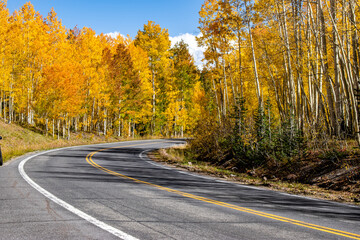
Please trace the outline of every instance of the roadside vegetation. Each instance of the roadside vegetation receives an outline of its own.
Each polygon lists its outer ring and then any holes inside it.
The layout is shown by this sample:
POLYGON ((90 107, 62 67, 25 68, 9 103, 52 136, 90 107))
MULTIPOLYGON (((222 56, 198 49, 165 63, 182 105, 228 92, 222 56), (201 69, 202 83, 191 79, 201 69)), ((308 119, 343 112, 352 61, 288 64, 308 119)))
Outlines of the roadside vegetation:
POLYGON ((281 158, 270 157, 273 149, 269 152, 265 151, 258 155, 256 151, 250 151, 238 158, 234 157, 234 150, 240 147, 226 140, 226 137, 232 138, 231 133, 223 131, 228 136, 222 136, 224 141, 220 144, 218 143, 222 140, 216 141, 216 136, 206 136, 206 140, 197 138, 188 141, 186 145, 170 149, 162 149, 152 154, 153 160, 162 162, 191 171, 223 178, 231 181, 235 181, 246 184, 269 188, 275 190, 318 198, 356 204, 360 204, 360 152, 355 141, 344 141, 342 147, 338 145, 338 141, 322 143, 323 148, 318 148, 315 150, 310 150, 301 148, 301 153, 294 155, 281 158), (253 157, 248 158, 249 155, 253 157))
POLYGON ((133 138, 123 138, 104 136, 98 136, 93 134, 85 133, 79 133, 75 134, 71 140, 63 139, 62 138, 58 139, 51 136, 46 136, 41 132, 36 129, 32 129, 24 128, 18 125, 14 124, 8 124, 0 120, 0 136, 4 137, 0 142, 4 163, 15 157, 20 156, 29 152, 44 150, 63 147, 91 144, 111 142, 115 142, 127 140, 133 140, 133 138))
POLYGON ((220 123, 208 116, 196 125, 194 137, 188 140, 188 144, 184 147, 159 151, 160 158, 167 162, 195 171, 202 172, 235 180, 245 183, 269 187, 273 189, 294 193, 359 204, 360 200, 360 150, 356 141, 349 139, 340 140, 335 137, 330 137, 326 134, 311 138, 310 134, 298 128, 298 124, 294 118, 290 118, 285 121, 279 121, 274 115, 270 101, 266 101, 265 105, 254 111, 248 111, 244 106, 244 99, 238 108, 234 108, 229 114, 230 118, 223 118, 220 123))
POLYGON ((235 175, 258 178, 266 184, 285 182, 294 185, 317 187, 319 192, 325 190, 347 195, 348 202, 358 202, 360 193, 360 164, 359 92, 360 86, 358 21, 360 9, 356 1, 338 1, 332 0, 318 1, 239 1, 205 0, 200 12, 199 27, 201 34, 198 38, 199 44, 205 48, 206 64, 200 79, 204 92, 201 116, 194 128, 192 139, 183 154, 185 163, 198 163, 202 166, 230 171, 235 175))
POLYGON ((346 152, 342 151, 342 158, 330 158, 328 154, 334 157, 334 152, 323 151, 313 152, 305 158, 301 159, 297 158, 274 167, 271 163, 252 169, 239 169, 231 163, 225 163, 221 165, 205 160, 199 160, 191 152, 191 143, 186 145, 169 149, 164 149, 151 153, 150 157, 154 160, 188 171, 220 178, 248 185, 256 186, 293 194, 334 201, 360 205, 360 185, 359 181, 360 157, 360 152, 356 151, 346 152))

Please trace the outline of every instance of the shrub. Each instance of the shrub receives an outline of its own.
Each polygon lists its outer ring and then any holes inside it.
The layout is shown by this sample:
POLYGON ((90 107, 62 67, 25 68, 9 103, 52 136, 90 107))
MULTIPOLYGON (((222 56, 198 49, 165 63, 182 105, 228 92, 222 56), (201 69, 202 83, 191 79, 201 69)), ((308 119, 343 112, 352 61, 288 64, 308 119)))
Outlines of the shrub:
POLYGON ((221 165, 231 161, 239 169, 245 170, 258 167, 270 160, 276 162, 289 160, 295 156, 300 156, 305 150, 306 142, 302 132, 298 128, 293 116, 276 125, 272 112, 272 107, 269 100, 262 106, 261 106, 249 117, 247 111, 244 107, 245 101, 241 98, 229 118, 222 119, 221 122, 211 118, 204 119, 198 123, 195 134, 195 138, 191 141, 191 145, 190 151, 197 160, 210 162, 217 165, 221 165))

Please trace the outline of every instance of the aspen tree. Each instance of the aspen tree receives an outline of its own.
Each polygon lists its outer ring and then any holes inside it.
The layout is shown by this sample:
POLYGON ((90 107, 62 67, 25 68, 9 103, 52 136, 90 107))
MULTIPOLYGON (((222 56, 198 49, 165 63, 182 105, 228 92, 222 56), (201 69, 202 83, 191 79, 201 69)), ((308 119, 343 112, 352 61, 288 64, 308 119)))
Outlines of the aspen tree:
POLYGON ((169 51, 171 43, 170 43, 168 31, 167 29, 163 29, 158 25, 151 21, 148 21, 148 23, 144 25, 144 30, 139 30, 135 40, 135 45, 140 47, 147 53, 149 60, 149 64, 151 72, 152 96, 152 116, 151 133, 155 134, 156 130, 157 102, 157 95, 159 91, 159 87, 161 83, 161 79, 165 77, 164 74, 166 71, 166 69, 169 65, 169 51))

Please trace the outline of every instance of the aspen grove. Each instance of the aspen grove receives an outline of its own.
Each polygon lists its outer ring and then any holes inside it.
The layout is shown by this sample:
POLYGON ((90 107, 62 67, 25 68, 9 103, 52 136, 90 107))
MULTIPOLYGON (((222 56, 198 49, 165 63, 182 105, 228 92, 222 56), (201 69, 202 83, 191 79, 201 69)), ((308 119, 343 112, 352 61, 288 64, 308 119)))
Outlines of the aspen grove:
MULTIPOLYGON (((205 57, 207 61, 207 80, 212 92, 218 122, 231 117, 234 108, 241 109, 242 101, 247 112, 266 111, 266 101, 273 107, 271 113, 275 115, 269 120, 282 123, 288 121, 308 139, 316 139, 323 136, 336 139, 355 139, 360 143, 359 118, 359 98, 360 94, 359 69, 360 54, 359 49, 359 0, 255 0, 205 0, 200 13, 200 29, 202 34, 198 39, 199 43, 206 48, 205 57)), ((238 116, 239 126, 244 125, 241 121, 242 116, 238 116)), ((253 114, 247 123, 255 120, 253 114)))
POLYGON ((0 117, 9 123, 13 122, 42 129, 45 134, 51 134, 56 138, 70 138, 72 132, 83 131, 106 135, 115 135, 123 137, 130 137, 148 135, 163 135, 182 136, 192 131, 196 118, 189 119, 189 115, 199 116, 194 107, 198 102, 192 97, 200 94, 195 91, 201 91, 198 71, 185 43, 181 42, 171 48, 168 31, 150 21, 144 26, 144 30, 139 32, 135 40, 121 36, 114 38, 102 34, 98 35, 90 28, 76 29, 65 29, 53 9, 44 19, 29 2, 10 16, 5 1, 0 1, 0 66, 1 70, 0 95, 0 117))
POLYGON ((290 129, 287 138, 317 139, 321 138, 348 139, 360 140, 358 99, 360 95, 359 74, 359 18, 360 2, 355 0, 205 0, 199 13, 199 30, 198 43, 206 49, 204 55, 204 65, 201 70, 196 66, 187 46, 183 41, 171 46, 168 31, 150 20, 134 39, 120 35, 115 38, 102 34, 98 35, 91 28, 69 29, 64 27, 53 9, 46 17, 41 16, 29 2, 10 15, 4 0, 0 1, 0 116, 5 121, 34 126, 55 137, 70 138, 72 132, 82 131, 124 137, 147 136, 201 136, 208 139, 214 137, 216 146, 222 141, 219 126, 228 125, 222 131, 237 135, 245 147, 258 148, 261 140, 275 138, 275 129, 284 129, 285 124, 290 129))

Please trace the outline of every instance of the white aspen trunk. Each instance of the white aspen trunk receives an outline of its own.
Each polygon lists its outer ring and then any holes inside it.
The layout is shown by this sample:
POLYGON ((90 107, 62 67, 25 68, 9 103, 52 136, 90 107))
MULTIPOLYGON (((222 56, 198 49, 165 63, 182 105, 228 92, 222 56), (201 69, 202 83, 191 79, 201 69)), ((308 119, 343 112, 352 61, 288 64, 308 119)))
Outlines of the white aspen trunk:
MULTIPOLYGON (((282 105, 280 100, 278 88, 277 88, 273 73, 271 69, 271 65, 269 56, 268 55, 268 51, 267 53, 266 47, 265 48, 264 52, 265 54, 265 60, 268 70, 271 80, 274 89, 275 97, 276 101, 280 115, 280 116, 283 120, 285 117, 285 113, 284 113, 282 105)), ((266 45, 266 43, 264 41, 264 45, 265 47, 266 45)), ((241 125, 241 122, 240 123, 241 125)))
POLYGON ((48 136, 48 120, 47 117, 45 121, 46 127, 46 131, 45 135, 48 136))
POLYGON ((135 128, 136 124, 135 126, 135 121, 133 121, 132 128, 132 137, 134 140, 135 136, 135 128))
MULTIPOLYGON (((316 122, 319 122, 320 106, 322 91, 322 74, 320 74, 321 68, 319 68, 319 58, 320 60, 319 54, 321 47, 320 37, 319 32, 320 34, 319 25, 320 27, 319 20, 319 7, 320 6, 316 5, 316 20, 314 28, 315 28, 314 39, 315 37, 315 49, 316 57, 315 61, 316 67, 316 71, 314 74, 315 80, 313 84, 315 90, 314 95, 316 112, 315 113, 315 118, 316 122), (319 85, 318 89, 316 86, 318 86, 319 85)), ((311 20, 312 19, 314 19, 312 8, 310 7, 311 20)))
POLYGON ((350 20, 352 31, 352 44, 353 54, 354 64, 353 64, 355 69, 354 76, 354 80, 357 85, 357 86, 360 91, 359 86, 359 82, 358 84, 359 78, 360 67, 359 65, 360 57, 359 40, 357 27, 358 21, 357 21, 355 9, 356 9, 356 4, 355 0, 350 0, 350 20))
POLYGON ((59 141, 60 137, 60 119, 58 119, 57 122, 57 138, 59 141))
POLYGON ((222 78, 219 78, 219 89, 220 87, 219 91, 220 95, 219 102, 220 100, 219 106, 220 104, 220 109, 222 116, 225 116, 226 112, 225 113, 226 105, 225 96, 224 92, 225 90, 221 88, 223 87, 222 78))
MULTIPOLYGON (((252 33, 250 23, 250 18, 248 21, 248 28, 250 40, 250 43, 252 52, 252 56, 254 72, 256 92, 259 104, 259 106, 262 106, 262 98, 260 90, 260 85, 258 73, 257 64, 256 56, 254 46, 252 35, 252 33)), ((245 2, 246 4, 246 1, 245 2)))
POLYGON ((82 118, 83 122, 83 131, 86 132, 87 132, 88 123, 87 114, 88 113, 85 113, 83 119, 82 118))
POLYGON ((124 138, 126 135, 126 133, 124 120, 123 118, 121 121, 121 127, 123 134, 124 138))
POLYGON ((98 136, 101 136, 102 133, 101 128, 101 124, 102 120, 101 122, 100 106, 101 103, 98 102, 100 102, 98 98, 97 101, 96 106, 96 117, 97 115, 96 129, 98 136))
POLYGON ((94 130, 93 121, 94 123, 95 113, 95 98, 94 96, 93 101, 91 115, 89 130, 90 132, 94 130))
POLYGON ((105 137, 107 133, 107 111, 105 107, 104 113, 105 117, 104 115, 103 126, 104 130, 103 128, 104 131, 103 132, 105 137))
POLYGON ((121 100, 119 100, 118 115, 118 123, 119 121, 118 130, 118 137, 121 137, 121 100))
POLYGON ((296 108, 298 124, 299 129, 304 129, 304 124, 306 121, 309 122, 309 118, 307 116, 305 108, 308 104, 308 100, 307 96, 305 92, 303 80, 303 70, 304 70, 302 62, 303 56, 303 46, 302 31, 303 27, 302 23, 304 22, 302 10, 302 0, 296 0, 293 8, 294 20, 294 30, 296 50, 296 55, 297 89, 297 97, 296 101, 297 105, 297 110, 296 108))
POLYGON ((228 90, 227 81, 226 66, 225 59, 223 59, 223 70, 224 86, 224 102, 226 102, 226 105, 224 109, 225 109, 225 115, 226 117, 227 109, 228 105, 229 107, 229 101, 228 90))
POLYGON ((11 124, 13 120, 13 101, 10 93, 9 98, 9 124, 11 124))
POLYGON ((128 122, 128 137, 131 137, 131 118, 128 122))
POLYGON ((296 104, 295 93, 295 85, 293 75, 292 65, 291 58, 291 52, 288 34, 287 27, 287 20, 286 13, 285 2, 286 1, 282 0, 282 22, 285 50, 286 48, 286 60, 288 71, 288 79, 290 106, 291 114, 295 116, 295 108, 296 104))
POLYGON ((120 113, 118 117, 119 117, 118 120, 119 118, 118 122, 119 120, 118 127, 118 137, 121 137, 121 121, 120 116, 121 118, 120 113))
POLYGON ((311 75, 311 70, 310 70, 312 66, 311 62, 312 62, 311 56, 313 55, 312 48, 312 43, 311 41, 312 35, 310 27, 311 22, 310 13, 310 9, 308 8, 311 8, 309 1, 310 0, 307 0, 307 25, 306 29, 307 43, 307 49, 308 47, 307 55, 307 59, 308 59, 307 63, 308 75, 307 77, 308 81, 309 97, 310 103, 309 101, 311 116, 310 115, 311 119, 310 118, 311 125, 311 127, 314 123, 312 115, 315 111, 314 110, 313 88, 312 79, 313 79, 311 75))
POLYGON ((27 122, 30 126, 31 124, 31 114, 29 100, 30 102, 30 95, 29 97, 30 92, 29 94, 30 89, 28 87, 27 90, 27 122))
MULTIPOLYGON (((240 96, 242 99, 243 95, 243 89, 242 72, 242 59, 241 42, 241 35, 239 23, 237 23, 237 30, 238 46, 239 62, 239 72, 240 88, 240 96)), ((239 13, 239 8, 238 11, 239 13)))
POLYGON ((155 78, 155 71, 152 65, 152 88, 153 92, 152 101, 152 109, 152 125, 151 134, 153 135, 155 134, 156 124, 156 95, 155 78))
POLYGON ((77 117, 74 118, 74 123, 75 133, 79 132, 78 131, 78 124, 79 118, 77 117))
POLYGON ((119 117, 118 130, 118 137, 121 137, 121 124, 120 115, 119 113, 119 117))
POLYGON ((233 78, 231 65, 229 65, 229 69, 230 67, 229 71, 231 83, 232 92, 233 96, 233 106, 237 105, 236 104, 236 94, 234 84, 233 78))
MULTIPOLYGON (((353 80, 355 84, 355 89, 359 90, 358 91, 357 94, 359 94, 360 86, 359 79, 360 81, 359 70, 360 72, 359 63, 360 59, 359 44, 358 30, 356 26, 357 26, 358 22, 357 23, 355 8, 358 7, 359 9, 359 5, 355 6, 357 4, 355 0, 351 0, 350 3, 350 20, 352 28, 352 40, 354 68, 353 80)), ((360 144, 360 135, 359 131, 357 131, 356 136, 359 146, 360 144)), ((359 105, 359 101, 357 101, 357 105, 359 105)), ((359 111, 358 107, 357 110, 359 111)))
MULTIPOLYGON (((351 105, 352 111, 352 118, 353 130, 355 134, 357 140, 360 145, 360 134, 359 129, 358 112, 358 108, 356 99, 354 93, 353 85, 352 72, 351 60, 350 60, 348 54, 347 56, 347 51, 345 51, 345 47, 343 42, 340 36, 339 32, 335 23, 335 19, 330 15, 331 21, 336 34, 339 45, 340 52, 340 56, 344 63, 345 70, 347 77, 344 78, 344 82, 347 86, 345 87, 348 89, 349 95, 349 101, 351 105)), ((327 3, 325 2, 326 6, 329 8, 327 3)))
POLYGON ((66 120, 64 119, 62 124, 63 132, 63 139, 67 138, 66 137, 66 120))
POLYGON ((219 105, 219 101, 218 99, 216 85, 214 79, 212 78, 213 87, 214 91, 214 95, 215 95, 216 102, 218 113, 219 123, 221 123, 221 111, 219 105))
POLYGON ((67 136, 67 140, 70 140, 71 138, 71 120, 69 117, 67 122, 68 124, 67 125, 67 129, 68 133, 67 136))
POLYGON ((34 112, 30 107, 30 121, 31 125, 34 125, 34 112))
MULTIPOLYGON (((332 29, 333 50, 334 66, 335 80, 334 85, 335 99, 335 117, 336 121, 335 128, 335 132, 337 137, 340 137, 340 122, 342 118, 341 109, 341 102, 340 91, 339 70, 339 61, 338 56, 339 52, 338 47, 338 41, 336 35, 336 30, 334 26, 332 29)), ((330 11, 331 17, 334 21, 334 25, 336 25, 336 13, 337 15, 336 6, 336 1, 334 0, 330 0, 331 7, 330 11)))

